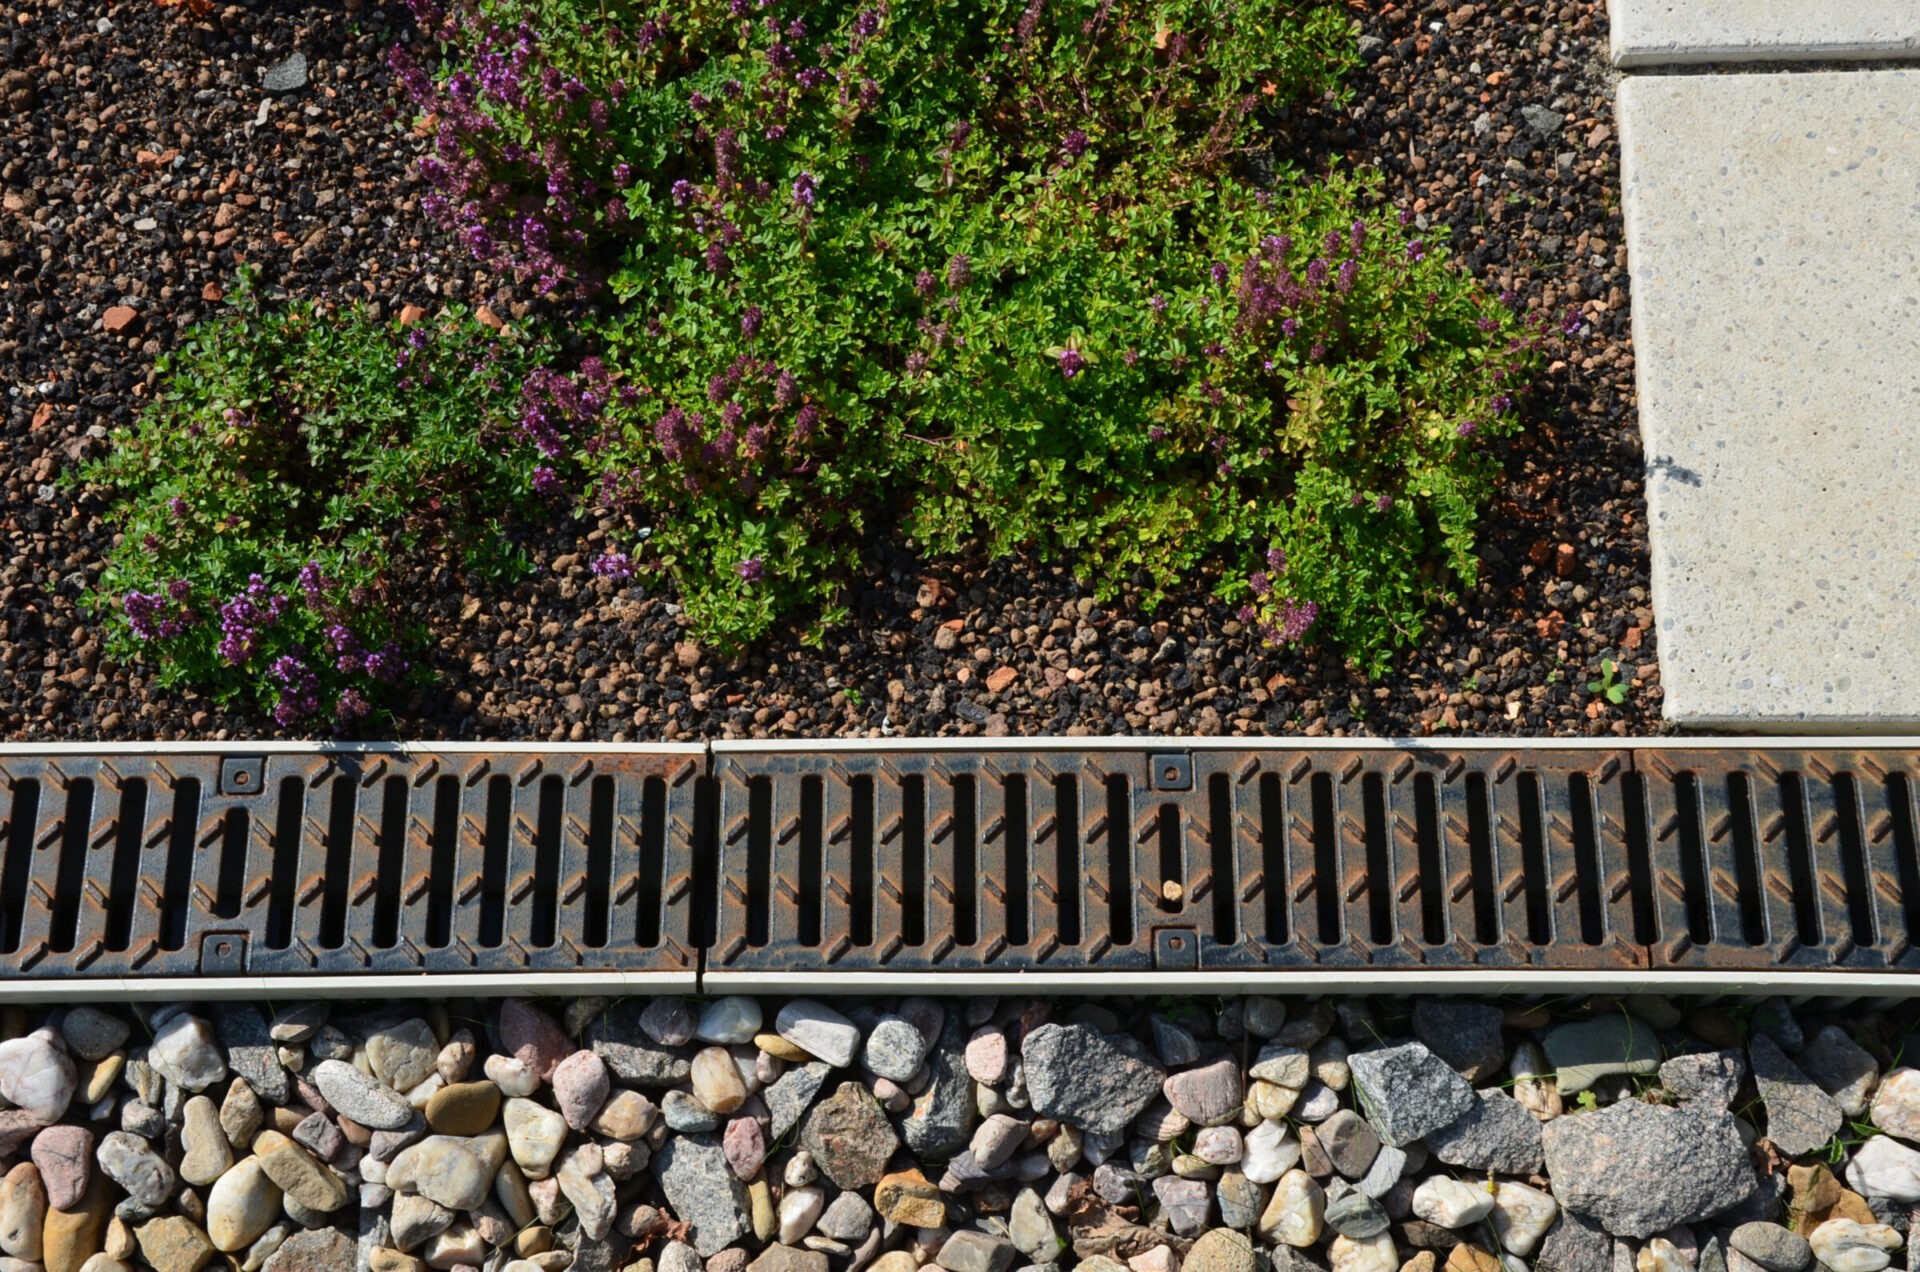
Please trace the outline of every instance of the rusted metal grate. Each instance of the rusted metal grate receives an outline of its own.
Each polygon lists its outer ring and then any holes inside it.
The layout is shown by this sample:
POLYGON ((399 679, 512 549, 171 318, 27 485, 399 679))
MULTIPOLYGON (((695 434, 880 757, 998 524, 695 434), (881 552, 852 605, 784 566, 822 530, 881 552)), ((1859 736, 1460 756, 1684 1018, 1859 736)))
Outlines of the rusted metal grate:
POLYGON ((689 934, 688 866, 703 757, 697 752, 609 755, 341 751, 328 753, 0 756, 0 976, 163 976, 385 972, 476 972, 605 967, 696 972, 698 954, 689 934))
POLYGON ((1133 739, 1072 749, 1050 744, 774 747, 197 749, 148 754, 0 750, 0 979, 576 972, 743 976, 848 973, 1256 974, 1322 970, 1635 973, 1803 970, 1874 972, 1920 968, 1919 752, 1892 747, 1239 747, 1133 739))
POLYGON ((1079 751, 717 752, 723 885, 708 971, 902 970, 1258 971, 1315 968, 1641 971, 1775 968, 1898 969, 1920 966, 1910 938, 1920 927, 1920 870, 1913 751, 1714 749, 1172 749, 1079 751))

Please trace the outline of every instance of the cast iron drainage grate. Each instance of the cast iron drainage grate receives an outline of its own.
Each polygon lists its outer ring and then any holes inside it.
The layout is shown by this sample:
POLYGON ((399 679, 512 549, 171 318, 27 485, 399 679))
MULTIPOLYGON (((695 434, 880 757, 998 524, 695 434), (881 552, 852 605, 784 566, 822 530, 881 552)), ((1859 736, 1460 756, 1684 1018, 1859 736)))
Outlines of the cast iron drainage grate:
POLYGON ((0 996, 175 992, 185 979, 196 996, 263 992, 394 993, 865 988, 904 976, 960 990, 1009 976, 1036 988, 1351 988, 1412 974, 1428 989, 1812 986, 1807 973, 1859 992, 1906 993, 1920 918, 1919 749, 1634 743, 1617 746, 1239 745, 1147 739, 950 745, 932 742, 621 747, 192 746, 121 752, 15 746, 0 753, 0 996))

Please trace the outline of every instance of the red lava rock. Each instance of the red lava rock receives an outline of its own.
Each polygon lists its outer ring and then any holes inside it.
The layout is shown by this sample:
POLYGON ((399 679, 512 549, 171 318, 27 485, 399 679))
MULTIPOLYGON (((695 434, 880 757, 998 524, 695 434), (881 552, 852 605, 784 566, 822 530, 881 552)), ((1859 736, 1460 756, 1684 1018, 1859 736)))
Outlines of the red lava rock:
POLYGON ((208 302, 218 302, 224 299, 224 291, 216 284, 208 281, 201 290, 201 300, 208 302))
POLYGON ((1545 566, 1553 557, 1553 546, 1541 539, 1528 548, 1528 559, 1534 566, 1545 566))
POLYGON ((412 326, 426 317, 426 310, 421 306, 409 304, 402 308, 399 315, 399 320, 403 326, 412 326))
POLYGON ((503 319, 488 306, 482 305, 476 309, 475 314, 476 319, 490 328, 498 330, 504 327, 505 323, 503 319))
POLYGON ((1570 543, 1560 543, 1555 550, 1554 567, 1556 576, 1563 579, 1572 577, 1579 568, 1575 549, 1570 543))
POLYGON ((108 309, 103 316, 103 326, 107 332, 118 334, 132 327, 139 319, 139 313, 129 306, 119 305, 108 309))
POLYGON ((999 693, 1011 685, 1018 677, 1017 671, 1010 667, 1003 666, 988 674, 985 681, 986 688, 993 693, 999 693))
POLYGON ((49 402, 43 402, 36 409, 32 419, 32 428, 37 429, 42 428, 51 421, 54 413, 54 405, 49 402))

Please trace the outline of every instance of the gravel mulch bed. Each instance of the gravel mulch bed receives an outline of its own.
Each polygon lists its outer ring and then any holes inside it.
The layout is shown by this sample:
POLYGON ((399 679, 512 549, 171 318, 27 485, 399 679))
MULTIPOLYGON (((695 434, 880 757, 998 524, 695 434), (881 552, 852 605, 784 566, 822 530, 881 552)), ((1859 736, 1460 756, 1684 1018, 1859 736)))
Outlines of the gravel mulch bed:
MULTIPOLYGON (((811 647, 795 633, 731 660, 689 643, 678 607, 658 588, 596 581, 587 570, 609 527, 563 523, 528 542, 540 572, 514 589, 472 598, 423 578, 453 635, 434 654, 441 687, 406 704, 395 732, 412 737, 636 741, 701 737, 973 734, 1640 735, 1661 731, 1615 143, 1601 4, 1356 5, 1367 57, 1350 107, 1312 114, 1275 148, 1309 166, 1379 164, 1388 191, 1487 283, 1558 315, 1577 306, 1589 323, 1548 377, 1508 458, 1509 484, 1485 523, 1483 578, 1390 675, 1369 683, 1320 653, 1263 649, 1202 588, 1152 614, 1091 600, 1064 569, 1021 561, 929 563, 895 543, 875 543, 847 625, 811 647), (1631 689, 1618 707, 1586 691, 1608 658, 1631 689)), ((105 6, 26 0, 11 11, 0 45, 0 86, 15 124, 0 145, 0 362, 9 453, 0 572, 0 732, 13 739, 242 738, 275 734, 270 720, 220 711, 191 693, 149 698, 144 668, 113 666, 76 601, 111 540, 90 497, 76 503, 47 484, 133 412, 154 384, 153 359, 214 309, 237 264, 252 261, 286 294, 432 306, 451 300, 525 312, 421 217, 409 163, 421 148, 381 60, 385 45, 412 32, 400 6, 291 0, 224 6, 202 21, 142 0, 105 6), (300 53, 310 82, 284 95, 264 91, 263 74, 300 53), (124 304, 133 321, 109 331, 108 312, 124 304)))
POLYGON ((418 1272, 1338 1272, 1883 1272, 1914 1236, 1920 1072, 1900 1064, 1912 1013, 1727 1001, 1691 1009, 1655 996, 1548 1004, 1374 998, 1055 1001, 1020 997, 833 999, 587 999, 419 1004, 233 1003, 58 1009, 0 1047, 0 1088, 16 1106, 0 1114, 0 1242, 13 1266, 196 1272, 205 1266, 418 1272))

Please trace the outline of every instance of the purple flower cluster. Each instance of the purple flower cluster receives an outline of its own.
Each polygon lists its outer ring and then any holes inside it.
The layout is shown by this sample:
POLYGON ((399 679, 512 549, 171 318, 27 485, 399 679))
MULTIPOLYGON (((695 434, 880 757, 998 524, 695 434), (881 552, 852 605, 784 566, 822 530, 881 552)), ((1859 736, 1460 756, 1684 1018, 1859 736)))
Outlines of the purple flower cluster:
POLYGON ((1069 348, 1062 351, 1059 355, 1059 363, 1062 376, 1065 380, 1072 380, 1078 376, 1086 365, 1086 361, 1082 354, 1076 349, 1069 348))
POLYGON ((229 665, 237 666, 246 663, 258 649, 261 633, 277 625, 286 612, 288 597, 271 593, 262 575, 251 574, 246 589, 222 603, 219 612, 222 637, 217 650, 229 665))
POLYGON ((185 603, 191 588, 185 579, 177 579, 170 584, 165 595, 128 591, 122 599, 122 608, 136 637, 144 641, 173 638, 182 634, 197 620, 197 616, 185 603))
POLYGON ((761 581, 765 575, 765 568, 763 559, 759 557, 752 557, 741 562, 736 568, 736 572, 741 579, 749 583, 755 583, 761 581))
POLYGON ((293 655, 281 655, 269 665, 269 675, 282 687, 272 711, 273 719, 283 727, 290 727, 299 721, 317 713, 320 709, 318 677, 301 659, 293 655))
POLYGON ((634 564, 630 556, 625 552, 609 551, 595 558, 590 567, 595 577, 606 578, 617 582, 632 578, 634 574, 634 564))

